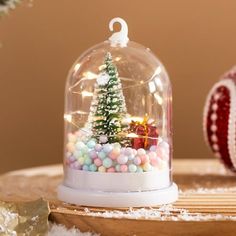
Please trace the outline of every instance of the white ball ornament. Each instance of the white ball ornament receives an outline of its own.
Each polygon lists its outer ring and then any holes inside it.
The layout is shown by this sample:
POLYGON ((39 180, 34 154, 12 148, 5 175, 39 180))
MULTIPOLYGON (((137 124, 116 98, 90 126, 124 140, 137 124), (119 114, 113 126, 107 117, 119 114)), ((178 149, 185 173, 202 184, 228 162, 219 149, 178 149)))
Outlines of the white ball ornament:
POLYGON ((122 165, 122 164, 126 164, 128 160, 128 157, 122 154, 123 155, 121 155, 117 158, 117 162, 122 165))
POLYGON ((104 86, 108 83, 109 79, 110 78, 108 74, 104 72, 103 72, 99 74, 97 78, 97 82, 99 86, 104 86))
POLYGON ((125 150, 125 154, 129 156, 133 154, 133 149, 129 147, 128 146, 125 150))
POLYGON ((106 135, 101 135, 99 138, 99 142, 101 143, 105 143, 109 140, 108 139, 106 135))
POLYGON ((137 150, 137 153, 139 156, 147 154, 146 153, 146 151, 142 148, 141 148, 137 150))

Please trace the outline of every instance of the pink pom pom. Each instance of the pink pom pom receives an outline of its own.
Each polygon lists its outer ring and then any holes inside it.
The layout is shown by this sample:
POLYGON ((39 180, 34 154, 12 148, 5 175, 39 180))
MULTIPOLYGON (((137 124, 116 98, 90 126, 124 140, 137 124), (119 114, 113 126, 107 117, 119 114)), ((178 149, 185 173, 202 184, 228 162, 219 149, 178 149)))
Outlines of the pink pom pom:
POLYGON ((148 155, 141 155, 140 157, 142 165, 143 163, 144 165, 147 161, 148 162, 149 159, 148 155))
POLYGON ((156 166, 160 165, 160 164, 162 160, 158 157, 151 157, 150 160, 150 162, 152 166, 156 166))
POLYGON ((107 172, 114 173, 115 172, 115 168, 113 167, 111 167, 107 169, 107 172))
POLYGON ((97 158, 94 160, 94 164, 98 167, 100 167, 102 164, 102 160, 98 158, 97 158))
POLYGON ((116 160, 120 153, 120 149, 118 148, 114 148, 108 155, 112 160, 116 160))
POLYGON ((127 172, 128 170, 128 166, 126 165, 121 165, 120 167, 120 171, 123 172, 127 172))
POLYGON ((149 152, 148 154, 149 158, 155 158, 157 156, 156 152, 149 152))
POLYGON ((93 150, 89 152, 89 156, 93 159, 96 159, 98 157, 96 151, 93 150))

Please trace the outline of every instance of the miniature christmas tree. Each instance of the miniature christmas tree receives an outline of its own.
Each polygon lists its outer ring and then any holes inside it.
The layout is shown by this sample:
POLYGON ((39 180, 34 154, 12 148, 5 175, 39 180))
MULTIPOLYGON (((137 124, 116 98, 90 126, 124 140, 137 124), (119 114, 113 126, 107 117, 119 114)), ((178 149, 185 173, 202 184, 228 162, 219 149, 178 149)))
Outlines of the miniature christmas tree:
POLYGON ((94 136, 99 140, 101 136, 103 137, 107 137, 107 140, 103 139, 103 143, 104 142, 108 141, 110 143, 119 142, 124 145, 127 141, 124 134, 127 129, 126 125, 122 125, 122 121, 126 114, 126 108, 125 99, 123 95, 121 82, 119 78, 116 66, 113 64, 111 54, 107 53, 105 58, 103 72, 99 74, 95 88, 93 100, 91 105, 89 119, 92 120, 92 128, 94 136))

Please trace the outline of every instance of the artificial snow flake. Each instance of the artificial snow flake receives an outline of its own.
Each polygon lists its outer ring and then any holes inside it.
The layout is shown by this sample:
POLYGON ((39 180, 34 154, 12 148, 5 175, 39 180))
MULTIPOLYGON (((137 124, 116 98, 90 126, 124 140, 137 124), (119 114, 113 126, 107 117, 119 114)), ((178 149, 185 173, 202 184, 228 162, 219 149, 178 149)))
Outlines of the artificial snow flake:
POLYGON ((212 214, 192 213, 185 209, 173 207, 172 205, 164 205, 162 206, 158 208, 144 208, 134 209, 130 208, 130 209, 125 211, 115 210, 107 210, 103 212, 97 212, 87 211, 86 214, 91 216, 98 217, 110 218, 125 219, 139 219, 156 220, 160 220, 165 221, 163 220, 182 221, 198 221, 221 220, 236 221, 236 217, 234 216, 227 216, 219 214, 212 214))
POLYGON ((61 225, 51 224, 53 225, 50 225, 49 233, 48 231, 47 236, 56 236, 60 235, 67 236, 99 236, 99 234, 97 234, 90 232, 82 232, 78 229, 74 227, 70 229, 67 229, 65 226, 61 225))
POLYGON ((106 72, 103 72, 99 74, 97 78, 97 81, 98 85, 103 86, 105 86, 108 82, 110 77, 109 76, 106 72))

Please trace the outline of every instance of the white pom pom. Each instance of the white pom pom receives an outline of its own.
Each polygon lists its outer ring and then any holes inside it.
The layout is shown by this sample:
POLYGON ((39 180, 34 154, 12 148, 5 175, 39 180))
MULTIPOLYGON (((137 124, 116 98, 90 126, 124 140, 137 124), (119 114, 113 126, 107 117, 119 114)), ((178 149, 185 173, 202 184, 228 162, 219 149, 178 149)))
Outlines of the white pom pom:
POLYGON ((109 80, 110 77, 109 76, 106 72, 103 72, 99 74, 97 78, 97 81, 98 85, 103 86, 107 84, 109 80))
POLYGON ((101 143, 105 143, 109 140, 108 139, 106 135, 101 135, 99 138, 99 142, 101 143))

